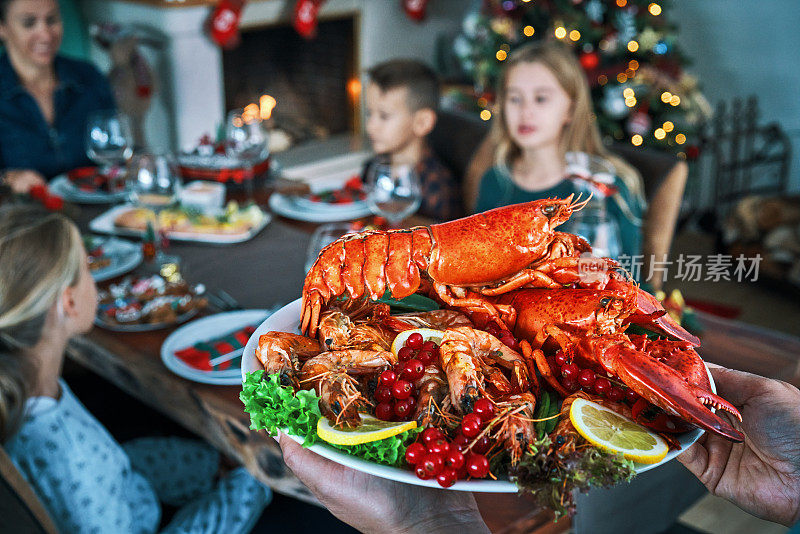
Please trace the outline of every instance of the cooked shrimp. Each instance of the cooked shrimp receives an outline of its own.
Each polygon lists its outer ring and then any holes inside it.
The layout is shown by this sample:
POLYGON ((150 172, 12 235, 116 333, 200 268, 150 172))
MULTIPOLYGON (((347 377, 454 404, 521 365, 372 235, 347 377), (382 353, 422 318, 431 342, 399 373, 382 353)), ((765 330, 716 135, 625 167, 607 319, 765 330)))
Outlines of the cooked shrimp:
POLYGON ((496 403, 496 409, 500 412, 491 429, 498 428, 492 435, 495 439, 504 444, 505 449, 510 450, 512 465, 514 465, 519 461, 529 444, 533 443, 536 437, 533 418, 536 399, 530 392, 511 395, 506 397, 496 403))
POLYGON ((473 326, 472 322, 463 313, 453 310, 441 309, 427 312, 419 312, 396 315, 384 318, 384 324, 396 331, 402 331, 417 328, 429 328, 442 330, 462 326, 473 326))
POLYGON ((368 322, 355 322, 346 314, 337 310, 329 310, 322 315, 318 333, 320 341, 329 350, 357 349, 368 350, 388 350, 396 334, 386 327, 380 324, 372 324, 368 322))
POLYGON ((447 376, 453 403, 464 413, 471 411, 472 404, 484 390, 484 377, 488 378, 498 392, 510 392, 519 393, 529 390, 531 383, 524 358, 487 332, 468 327, 456 327, 445 331, 440 349, 441 365, 447 376), (491 366, 491 361, 511 371, 514 383, 509 383, 502 374, 491 366))
POLYGON ((578 391, 565 398, 562 402, 559 421, 553 431, 550 435, 553 445, 558 452, 565 455, 574 451, 578 444, 584 442, 584 438, 578 433, 571 421, 569 415, 571 406, 575 399, 580 398, 589 399, 589 395, 582 391, 578 391))
POLYGON ((417 421, 420 427, 426 427, 433 423, 434 416, 439 412, 443 412, 446 408, 442 405, 447 396, 447 380, 445 375, 439 367, 435 364, 429 364, 425 369, 423 376, 418 379, 413 383, 419 392, 414 417, 417 421))
POLYGON ((260 336, 258 345, 255 352, 256 357, 263 365, 267 374, 281 373, 281 384, 289 385, 290 380, 300 368, 300 363, 320 353, 320 345, 316 340, 302 335, 275 331, 271 331, 260 336))
POLYGON ((445 331, 440 346, 440 364, 447 378, 452 403, 460 413, 468 413, 472 411, 473 404, 483 393, 483 375, 479 368, 480 362, 475 356, 472 344, 472 337, 466 333, 461 332, 455 329, 445 331))
POLYGON ((314 387, 320 398, 320 410, 337 426, 357 427, 361 421, 357 410, 369 404, 362 392, 359 383, 352 377, 374 374, 394 365, 397 361, 392 352, 383 351, 349 349, 349 350, 323 352, 307 361, 300 372, 300 385, 306 387, 314 387))

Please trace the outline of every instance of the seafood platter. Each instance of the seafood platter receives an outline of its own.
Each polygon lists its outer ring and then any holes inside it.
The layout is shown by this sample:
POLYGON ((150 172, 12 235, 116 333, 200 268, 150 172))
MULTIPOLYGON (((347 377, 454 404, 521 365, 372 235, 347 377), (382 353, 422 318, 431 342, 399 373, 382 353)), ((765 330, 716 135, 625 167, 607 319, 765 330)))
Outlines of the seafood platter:
POLYGON ((574 512, 573 490, 612 486, 673 458, 707 431, 739 443, 744 437, 733 421, 742 417, 733 405, 716 394, 711 376, 696 350, 701 341, 682 327, 612 259, 592 257, 588 242, 556 228, 586 204, 572 197, 519 204, 428 227, 348 234, 323 249, 306 277, 301 298, 273 314, 256 330, 244 350, 242 399, 254 429, 279 430, 325 457, 375 475, 415 484, 469 491, 520 491, 560 515, 574 512))

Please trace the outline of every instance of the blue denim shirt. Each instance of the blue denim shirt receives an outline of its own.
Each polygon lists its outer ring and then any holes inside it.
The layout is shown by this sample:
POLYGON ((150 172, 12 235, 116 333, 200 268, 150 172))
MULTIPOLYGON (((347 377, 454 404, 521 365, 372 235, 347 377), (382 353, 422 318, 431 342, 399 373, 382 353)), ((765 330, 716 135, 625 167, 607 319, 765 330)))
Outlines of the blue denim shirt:
POLYGON ((0 171, 8 169, 35 169, 48 179, 75 168, 92 164, 85 154, 85 132, 87 116, 94 111, 117 108, 108 81, 95 67, 88 63, 59 56, 55 58, 54 66, 58 83, 54 96, 54 124, 48 124, 34 98, 22 85, 7 55, 3 53, 0 57, 0 171))

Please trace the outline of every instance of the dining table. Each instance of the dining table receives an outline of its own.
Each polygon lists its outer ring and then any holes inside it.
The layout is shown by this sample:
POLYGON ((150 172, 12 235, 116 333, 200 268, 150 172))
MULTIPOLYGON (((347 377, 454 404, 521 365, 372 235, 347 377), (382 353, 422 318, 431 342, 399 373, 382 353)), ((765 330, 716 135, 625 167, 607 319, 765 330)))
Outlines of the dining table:
MULTIPOLYGON (((118 332, 96 327, 89 332, 72 340, 68 347, 68 357, 190 430, 245 467, 259 480, 277 492, 318 505, 316 498, 285 466, 278 443, 263 431, 252 430, 239 395, 242 387, 204 384, 188 380, 173 373, 162 362, 159 348, 175 327, 146 332, 118 332)), ((169 252, 180 256, 183 275, 191 283, 203 283, 210 292, 224 290, 245 309, 266 309, 286 304, 300 297, 303 281, 307 245, 317 224, 295 221, 275 215, 270 223, 252 239, 238 244, 218 245, 172 241, 169 252)), ((800 338, 697 312, 704 329, 700 352, 705 361, 784 380, 800 387, 800 338)), ((493 532, 564 532, 568 527, 568 521, 553 522, 552 512, 535 509, 531 502, 512 494, 476 494, 484 518, 493 532)), ((88 230, 88 222, 109 207, 82 206, 74 208, 73 217, 83 232, 88 230)), ((256 192, 256 202, 266 210, 269 187, 256 192)), ((404 222, 408 225, 424 224, 431 221, 412 216, 404 222)))

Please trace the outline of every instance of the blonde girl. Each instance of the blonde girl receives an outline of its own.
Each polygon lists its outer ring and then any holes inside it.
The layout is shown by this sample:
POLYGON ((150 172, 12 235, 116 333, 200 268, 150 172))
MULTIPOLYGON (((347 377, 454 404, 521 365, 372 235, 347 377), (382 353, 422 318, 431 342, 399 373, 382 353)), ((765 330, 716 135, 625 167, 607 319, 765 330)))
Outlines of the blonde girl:
POLYGON ((616 219, 620 229, 623 254, 639 255, 641 247, 641 219, 644 208, 643 187, 638 173, 621 159, 610 154, 603 145, 593 116, 589 89, 584 72, 569 50, 558 43, 540 42, 520 48, 510 55, 499 82, 492 134, 494 153, 494 166, 486 172, 480 180, 475 210, 479 212, 504 205, 550 197, 564 197, 580 191, 580 184, 568 179, 567 156, 582 155, 585 161, 588 157, 603 158, 615 176, 603 188, 610 198, 608 205, 609 216, 616 219))
POLYGON ((88 272, 79 232, 66 218, 56 214, 42 216, 37 210, 14 208, 2 210, 0 221, 0 442, 7 442, 21 426, 25 402, 29 396, 58 397, 58 379, 67 338, 91 328, 96 298, 95 286, 88 272))
POLYGON ((163 532, 239 532, 249 530, 271 497, 270 491, 252 478, 244 469, 236 469, 214 485, 219 459, 217 452, 198 442, 173 438, 143 438, 121 447, 77 399, 60 375, 68 340, 91 329, 96 309, 96 291, 78 229, 66 217, 27 207, 12 206, 0 209, 0 442, 49 512, 60 532, 157 532, 161 510, 159 501, 182 507, 163 532))

